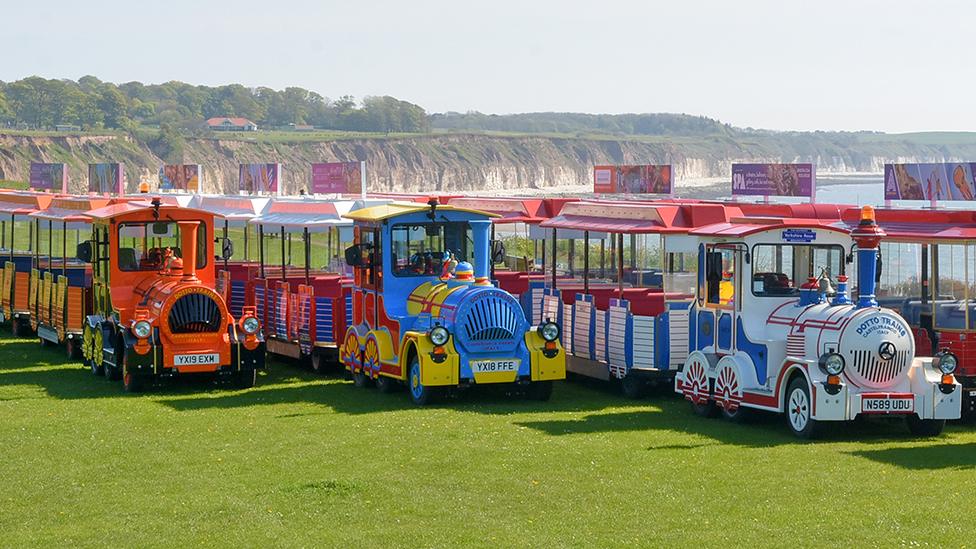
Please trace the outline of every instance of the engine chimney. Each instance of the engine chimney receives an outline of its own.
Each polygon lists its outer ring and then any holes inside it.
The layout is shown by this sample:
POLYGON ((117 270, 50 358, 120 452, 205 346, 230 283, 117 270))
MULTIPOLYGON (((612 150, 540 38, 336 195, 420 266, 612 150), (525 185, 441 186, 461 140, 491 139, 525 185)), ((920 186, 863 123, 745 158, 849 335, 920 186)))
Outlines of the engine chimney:
POLYGON ((861 217, 858 227, 850 232, 858 247, 858 293, 857 308, 876 307, 878 303, 875 296, 876 284, 878 249, 881 239, 887 234, 877 225, 873 206, 863 206, 861 213, 861 217))
POLYGON ((179 221, 178 225, 180 229, 183 266, 183 280, 197 280, 196 274, 197 252, 197 236, 199 225, 199 221, 179 221))

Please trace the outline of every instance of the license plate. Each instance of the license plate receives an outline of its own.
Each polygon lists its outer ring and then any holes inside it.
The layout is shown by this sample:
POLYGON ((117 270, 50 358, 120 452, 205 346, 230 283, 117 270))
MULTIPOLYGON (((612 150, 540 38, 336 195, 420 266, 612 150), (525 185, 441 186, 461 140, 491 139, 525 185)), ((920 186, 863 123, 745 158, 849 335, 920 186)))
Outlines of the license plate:
POLYGON ((175 355, 174 360, 175 366, 206 365, 212 365, 219 364, 220 356, 218 353, 212 353, 208 354, 189 354, 175 355))
POLYGON ((520 359, 488 359, 486 360, 472 360, 470 363, 473 373, 504 372, 510 372, 518 370, 520 363, 520 359))
POLYGON ((862 413, 901 414, 914 413, 914 399, 910 397, 877 398, 871 397, 861 399, 861 409, 862 413))

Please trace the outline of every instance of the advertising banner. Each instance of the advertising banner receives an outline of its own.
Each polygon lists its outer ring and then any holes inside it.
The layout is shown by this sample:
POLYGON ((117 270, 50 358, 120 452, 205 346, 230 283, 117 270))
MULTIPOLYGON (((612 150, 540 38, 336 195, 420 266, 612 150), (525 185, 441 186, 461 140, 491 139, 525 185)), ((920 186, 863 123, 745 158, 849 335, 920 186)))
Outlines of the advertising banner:
POLYGON ((671 194, 673 189, 672 171, 670 165, 621 165, 617 166, 594 166, 594 193, 611 194, 671 194))
POLYGON ((361 190, 362 175, 360 162, 312 163, 312 180, 311 193, 316 194, 360 194, 361 190))
POLYGON ((29 188, 35 190, 43 190, 67 193, 67 172, 65 164, 61 163, 43 163, 31 162, 30 167, 29 184, 29 188))
POLYGON ((815 170, 812 164, 790 164, 773 163, 769 164, 732 164, 732 195, 767 196, 806 197, 813 199, 815 170))
POLYGON ((115 195, 120 196, 124 194, 125 184, 125 175, 124 166, 120 163, 97 163, 88 165, 88 192, 106 195, 115 195))
POLYGON ((159 189, 162 191, 183 191, 195 193, 200 191, 200 182, 202 171, 202 166, 198 164, 184 164, 182 165, 165 165, 160 168, 159 173, 159 189))
POLYGON ((976 185, 973 178, 976 173, 976 163, 962 162, 950 163, 908 163, 886 164, 884 178, 885 183, 884 196, 886 200, 970 201, 976 199, 976 185))
POLYGON ((254 194, 274 194, 278 192, 280 184, 281 172, 281 163, 264 163, 262 164, 240 164, 239 175, 239 191, 254 194))

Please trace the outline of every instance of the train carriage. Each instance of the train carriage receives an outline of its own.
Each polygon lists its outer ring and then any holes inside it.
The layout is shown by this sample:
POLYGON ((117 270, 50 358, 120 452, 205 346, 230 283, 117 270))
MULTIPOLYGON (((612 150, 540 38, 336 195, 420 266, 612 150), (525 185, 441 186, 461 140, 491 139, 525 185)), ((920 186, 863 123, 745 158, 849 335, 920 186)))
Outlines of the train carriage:
POLYGON ((317 200, 307 199, 274 199, 262 213, 248 222, 257 229, 258 264, 248 285, 248 295, 264 322, 268 351, 274 354, 307 361, 317 373, 338 362, 338 343, 344 337, 352 304, 352 280, 345 264, 340 258, 344 244, 352 243, 352 222, 341 216, 368 203, 377 204, 389 201, 317 200))
POLYGON ((29 303, 32 327, 36 332, 42 344, 64 344, 69 358, 81 358, 81 338, 84 320, 91 311, 92 265, 76 257, 78 246, 89 238, 91 231, 91 218, 83 214, 88 211, 106 206, 110 203, 109 199, 85 197, 60 197, 53 200, 49 208, 32 213, 29 217, 34 221, 33 235, 34 267, 31 271, 29 303))
POLYGON ((55 195, 31 192, 0 192, 0 253, 5 264, 0 275, 0 320, 10 320, 13 334, 22 337, 26 336, 31 332, 30 277, 34 259, 32 246, 35 242, 34 225, 28 216, 33 213, 42 211, 50 206, 55 195))
POLYGON ((690 314, 689 357, 675 378, 675 387, 701 416, 719 413, 734 421, 742 419, 750 408, 785 413, 788 427, 799 437, 813 437, 822 421, 850 421, 861 415, 883 414, 906 417, 910 430, 917 435, 939 434, 946 420, 959 418, 962 390, 949 369, 934 358, 916 358, 914 338, 907 323, 896 312, 879 307, 875 295, 877 246, 886 234, 876 224, 873 210, 867 207, 853 232, 841 222, 809 219, 739 218, 691 231, 699 240, 697 295, 690 314), (858 260, 856 301, 848 297, 848 269, 856 243, 858 260))
POLYGON ((687 356, 688 312, 694 293, 696 245, 687 236, 692 228, 728 219, 727 208, 721 204, 703 203, 686 204, 676 201, 651 201, 626 203, 607 201, 582 201, 567 204, 557 216, 540 224, 550 238, 547 276, 532 285, 542 289, 532 307, 558 319, 566 331, 567 369, 572 373, 604 380, 618 380, 625 395, 634 398, 641 396, 652 383, 670 384, 675 372, 687 356))
POLYGON ((553 381, 565 377, 565 356, 559 341, 559 325, 549 320, 531 327, 518 301, 510 294, 494 286, 488 278, 493 255, 503 255, 502 249, 491 250, 489 237, 492 214, 450 206, 441 206, 433 199, 428 205, 399 203, 370 207, 345 214, 355 222, 355 244, 346 250, 346 262, 354 268, 353 317, 340 350, 341 360, 358 387, 374 383, 383 392, 393 391, 400 383, 407 383, 411 399, 420 406, 431 401, 443 391, 484 384, 511 384, 524 389, 532 398, 549 399, 553 381))
POLYGON ((254 386, 257 369, 264 368, 265 348, 260 322, 253 307, 245 307, 239 318, 230 315, 225 301, 214 289, 214 219, 212 213, 163 203, 157 198, 150 202, 130 201, 85 212, 93 222, 92 239, 79 247, 79 258, 93 265, 92 310, 83 327, 83 357, 94 373, 113 379, 121 378, 126 391, 139 391, 157 378, 201 374, 214 374, 230 378, 240 387, 254 386))

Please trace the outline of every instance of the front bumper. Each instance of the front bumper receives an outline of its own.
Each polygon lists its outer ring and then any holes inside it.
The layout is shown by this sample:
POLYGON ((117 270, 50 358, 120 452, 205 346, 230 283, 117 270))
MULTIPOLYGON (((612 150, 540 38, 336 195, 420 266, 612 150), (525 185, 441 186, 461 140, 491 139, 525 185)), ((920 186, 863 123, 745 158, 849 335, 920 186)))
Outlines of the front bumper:
POLYGON ((816 383, 813 413, 813 419, 820 421, 850 421, 861 415, 886 416, 899 416, 916 415, 921 419, 952 420, 960 418, 961 403, 963 398, 961 385, 955 384, 948 392, 935 383, 914 392, 882 391, 870 391, 858 389, 846 384, 835 386, 831 390, 822 383, 816 383), (892 412, 881 409, 866 409, 865 401, 869 399, 899 401, 900 406, 892 406, 892 412), (905 410, 901 402, 911 400, 910 411, 905 410))

